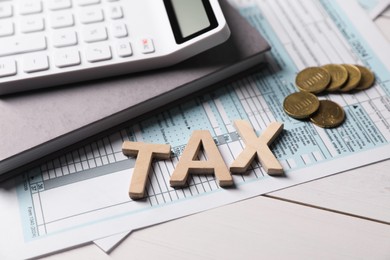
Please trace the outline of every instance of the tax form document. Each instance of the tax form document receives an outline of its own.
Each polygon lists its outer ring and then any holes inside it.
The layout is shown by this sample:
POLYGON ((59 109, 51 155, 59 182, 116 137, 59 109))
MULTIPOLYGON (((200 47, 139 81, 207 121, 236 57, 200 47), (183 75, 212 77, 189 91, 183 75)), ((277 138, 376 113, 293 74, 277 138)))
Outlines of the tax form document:
POLYGON ((1 184, 0 199, 1 222, 0 227, 0 259, 32 257, 71 247, 105 237, 163 222, 343 171, 390 157, 390 53, 388 44, 362 8, 353 0, 322 1, 304 0, 271 0, 237 1, 236 5, 244 16, 266 37, 272 47, 267 67, 232 83, 214 88, 207 93, 166 109, 148 118, 45 163, 6 183, 1 184), (249 172, 243 175, 233 175, 236 187, 229 189, 220 189, 213 176, 191 176, 188 188, 172 189, 169 185, 169 179, 193 130, 202 129, 210 131, 227 165, 236 158, 244 146, 231 123, 236 119, 249 120, 259 134, 273 121, 283 122, 285 130, 271 147, 286 172, 286 177, 269 177, 258 163, 253 163, 249 172), (323 65, 329 63, 343 63, 360 64, 370 68, 376 73, 376 85, 369 89, 355 94, 329 94, 319 98, 334 100, 346 110, 346 121, 340 127, 332 129, 322 129, 308 122, 292 119, 283 112, 282 103, 288 94, 298 91, 294 84, 296 73, 306 67, 323 65), (154 162, 147 184, 147 199, 139 201, 131 201, 127 193, 135 160, 122 156, 121 145, 126 140, 171 144, 173 153, 171 160, 154 162))
MULTIPOLYGON (((357 1, 365 10, 369 15, 369 17, 373 20, 374 20, 386 10, 386 8, 390 6, 390 0, 357 0, 357 1)), ((94 245, 95 244, 101 249, 105 252, 109 252, 113 249, 128 235, 130 231, 128 232, 120 233, 119 235, 111 236, 97 240, 94 241, 94 245)))

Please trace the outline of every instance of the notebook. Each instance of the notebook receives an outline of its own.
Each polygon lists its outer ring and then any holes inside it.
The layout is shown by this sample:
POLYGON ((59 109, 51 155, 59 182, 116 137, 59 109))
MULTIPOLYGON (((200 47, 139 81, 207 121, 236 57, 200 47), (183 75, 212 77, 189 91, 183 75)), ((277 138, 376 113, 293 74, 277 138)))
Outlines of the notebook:
POLYGON ((48 155, 56 151, 117 125, 199 90, 212 85, 226 78, 250 68, 262 62, 264 58, 264 54, 271 48, 261 35, 226 1, 221 1, 221 6, 231 31, 231 36, 227 42, 176 65, 158 70, 103 79, 19 94, 0 97, 0 178, 5 178, 31 166, 31 162, 48 155))

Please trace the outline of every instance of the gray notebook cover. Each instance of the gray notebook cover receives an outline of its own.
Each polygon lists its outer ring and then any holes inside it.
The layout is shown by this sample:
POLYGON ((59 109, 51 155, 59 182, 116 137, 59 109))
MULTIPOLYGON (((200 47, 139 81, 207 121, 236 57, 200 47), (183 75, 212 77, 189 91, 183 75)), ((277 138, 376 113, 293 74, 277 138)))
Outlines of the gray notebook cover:
POLYGON ((220 1, 231 31, 231 38, 223 44, 179 64, 165 69, 98 80, 85 82, 62 87, 56 87, 39 91, 2 97, 0 99, 0 175, 16 173, 20 167, 30 162, 133 118, 158 107, 215 83, 249 68, 261 62, 263 53, 270 49, 268 44, 253 27, 252 28, 240 14, 225 1, 220 1))

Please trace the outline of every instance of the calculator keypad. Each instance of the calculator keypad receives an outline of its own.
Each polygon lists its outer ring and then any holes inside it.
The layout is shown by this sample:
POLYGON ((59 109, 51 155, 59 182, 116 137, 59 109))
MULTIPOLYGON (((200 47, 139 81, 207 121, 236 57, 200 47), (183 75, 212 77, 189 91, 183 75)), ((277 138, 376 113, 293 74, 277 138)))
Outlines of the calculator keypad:
POLYGON ((155 46, 152 38, 143 38, 139 39, 133 38, 126 22, 126 15, 120 3, 125 0, 53 0, 49 1, 37 0, 22 0, 20 1, 6 1, 0 2, 0 47, 0 78, 16 75, 20 72, 31 73, 48 70, 55 68, 59 69, 81 65, 85 63, 92 64, 113 59, 130 59, 134 54, 133 46, 137 46, 139 54, 147 54, 155 52, 155 46), (26 56, 18 59, 12 56, 22 54, 26 56))

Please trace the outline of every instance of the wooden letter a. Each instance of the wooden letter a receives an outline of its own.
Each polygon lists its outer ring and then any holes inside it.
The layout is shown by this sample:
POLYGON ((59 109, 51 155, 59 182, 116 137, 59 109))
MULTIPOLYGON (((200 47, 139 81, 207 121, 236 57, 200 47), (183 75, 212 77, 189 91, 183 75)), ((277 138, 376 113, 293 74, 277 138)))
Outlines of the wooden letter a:
POLYGON ((210 174, 214 173, 220 187, 233 185, 233 180, 213 139, 209 131, 205 130, 195 130, 192 135, 171 177, 170 184, 173 187, 178 187, 185 186, 187 181, 188 176, 190 173, 195 174, 210 174), (202 145, 206 155, 207 161, 196 160, 201 147, 202 145))
POLYGON ((131 199, 140 199, 144 197, 145 187, 147 178, 151 165, 153 158, 162 159, 169 159, 170 155, 170 145, 164 144, 152 144, 139 142, 135 142, 125 141, 122 147, 122 151, 125 155, 130 156, 137 156, 129 190, 129 195, 131 199))

